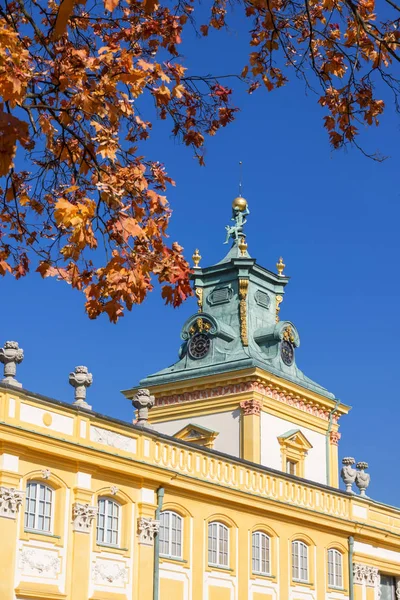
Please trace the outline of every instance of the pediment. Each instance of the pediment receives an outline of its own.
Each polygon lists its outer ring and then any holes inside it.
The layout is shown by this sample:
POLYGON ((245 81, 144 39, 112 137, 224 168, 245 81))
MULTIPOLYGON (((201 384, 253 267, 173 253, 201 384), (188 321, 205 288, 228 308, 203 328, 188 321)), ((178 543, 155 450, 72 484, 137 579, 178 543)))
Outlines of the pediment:
POLYGON ((174 434, 174 437, 181 440, 212 448, 214 444, 214 441, 218 434, 218 432, 209 429, 195 424, 189 424, 184 427, 174 434))
POLYGON ((281 445, 284 445, 299 448, 297 449, 307 451, 313 447, 306 437, 299 428, 294 430, 291 430, 285 433, 280 436, 278 436, 278 440, 281 445))

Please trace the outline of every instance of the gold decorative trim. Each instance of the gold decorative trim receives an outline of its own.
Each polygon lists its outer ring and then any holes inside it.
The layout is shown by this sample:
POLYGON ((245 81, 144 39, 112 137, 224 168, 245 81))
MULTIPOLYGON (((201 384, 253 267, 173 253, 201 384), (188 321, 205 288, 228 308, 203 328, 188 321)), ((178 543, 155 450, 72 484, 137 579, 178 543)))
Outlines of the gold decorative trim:
POLYGON ((283 300, 283 296, 281 295, 276 295, 276 322, 277 324, 280 320, 279 316, 280 308, 280 304, 281 304, 283 300))
POLYGON ((241 237, 238 245, 241 255, 242 256, 244 257, 245 256, 248 245, 247 244, 244 237, 241 237))
POLYGON ((198 298, 197 302, 199 309, 198 307, 198 312, 202 312, 203 310, 203 288, 197 287, 195 289, 195 294, 197 297, 198 298))
POLYGON ((283 261, 283 259, 281 256, 276 264, 277 269, 279 277, 283 277, 284 275, 283 271, 286 266, 283 261))
POLYGON ((240 303, 239 307, 240 315, 240 323, 241 341, 244 346, 248 346, 247 316, 247 298, 249 281, 248 279, 240 278, 239 281, 239 293, 240 303))
POLYGON ((201 260, 202 256, 200 254, 198 249, 197 248, 192 256, 192 259, 194 264, 194 268, 199 268, 199 264, 201 260))
POLYGON ((295 337, 291 326, 289 325, 284 329, 283 334, 283 339, 293 344, 295 340, 295 337))
POLYGON ((198 318, 197 318, 195 323, 190 327, 189 332, 190 335, 194 335, 194 333, 198 332, 200 333, 207 332, 211 329, 212 325, 211 323, 205 320, 202 320, 204 319, 200 317, 198 318))

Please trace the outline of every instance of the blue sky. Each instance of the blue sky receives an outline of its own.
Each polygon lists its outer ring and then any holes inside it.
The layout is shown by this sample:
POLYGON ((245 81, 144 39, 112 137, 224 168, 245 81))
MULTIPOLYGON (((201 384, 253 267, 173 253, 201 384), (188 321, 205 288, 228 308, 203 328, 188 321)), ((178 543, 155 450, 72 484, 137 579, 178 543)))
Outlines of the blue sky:
MULTIPOLYGON (((231 201, 237 194, 239 160, 243 160, 243 191, 251 211, 247 227, 248 249, 261 265, 273 270, 280 254, 287 265, 286 272, 290 278, 280 316, 294 322, 301 336, 301 346, 297 352, 297 364, 306 374, 328 388, 353 409, 341 422, 340 457, 349 456, 369 462, 371 478, 370 497, 393 505, 399 502, 393 471, 398 468, 399 358, 400 323, 398 318, 399 296, 399 171, 398 118, 389 106, 379 128, 363 133, 362 140, 369 151, 381 150, 388 158, 382 165, 367 159, 357 151, 331 152, 322 123, 323 112, 312 93, 305 94, 304 85, 294 78, 284 89, 269 93, 261 89, 250 97, 236 80, 231 81, 241 111, 233 124, 207 141, 206 168, 199 167, 190 150, 171 139, 165 122, 154 123, 154 135, 144 149, 149 157, 163 162, 178 186, 170 190, 169 199, 174 211, 169 234, 183 245, 188 258, 198 246, 205 266, 216 262, 226 253, 224 226, 230 221, 231 201)), ((22 280, 3 279, 1 342, 16 339, 25 350, 25 360, 18 368, 18 377, 25 388, 71 403, 74 391, 68 384, 68 373, 77 365, 86 364, 95 378, 87 396, 95 411, 131 421, 134 410, 119 391, 134 385, 145 376, 176 361, 180 330, 187 317, 197 309, 193 298, 176 310, 165 306, 157 291, 114 326, 105 316, 91 322, 84 313, 84 297, 61 283, 33 274, 22 280)), ((237 73, 245 63, 247 37, 236 15, 230 31, 203 40, 190 33, 184 48, 192 73, 237 73)))

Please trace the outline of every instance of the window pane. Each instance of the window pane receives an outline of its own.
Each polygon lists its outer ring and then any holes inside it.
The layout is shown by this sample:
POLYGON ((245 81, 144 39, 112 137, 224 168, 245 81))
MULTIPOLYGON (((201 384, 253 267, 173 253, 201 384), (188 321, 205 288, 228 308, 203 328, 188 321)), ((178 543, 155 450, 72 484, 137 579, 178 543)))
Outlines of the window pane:
POLYGON ((292 578, 295 579, 299 579, 299 551, 298 542, 293 542, 292 545, 292 578))
POLYGON ((98 502, 97 531, 96 538, 98 543, 103 543, 113 545, 115 546, 119 544, 119 505, 115 502, 106 498, 100 498, 98 502))
POLYGON ((210 523, 208 527, 208 560, 210 564, 217 564, 217 523, 210 523))
POLYGON ((385 575, 380 575, 380 600, 396 600, 396 586, 394 577, 385 575))

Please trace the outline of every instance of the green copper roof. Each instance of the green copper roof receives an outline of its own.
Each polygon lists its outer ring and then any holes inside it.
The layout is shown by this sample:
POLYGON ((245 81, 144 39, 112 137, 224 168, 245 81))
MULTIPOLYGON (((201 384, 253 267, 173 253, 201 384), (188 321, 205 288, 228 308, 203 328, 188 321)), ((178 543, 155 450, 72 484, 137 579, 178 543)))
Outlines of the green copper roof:
POLYGON ((234 241, 226 256, 217 264, 205 268, 195 267, 192 278, 195 288, 202 289, 202 311, 192 315, 183 326, 181 333, 182 342, 179 352, 179 359, 172 365, 141 380, 140 386, 147 387, 249 368, 256 367, 331 399, 335 396, 304 374, 297 366, 296 361, 300 340, 296 327, 289 321, 276 321, 277 296, 283 297, 289 278, 276 274, 258 265, 255 259, 251 258, 242 242, 244 237, 242 232, 234 241), (282 350, 289 332, 291 339, 287 342, 295 354, 291 364, 286 364, 282 358, 282 350), (198 347, 192 346, 195 335, 198 347), (244 323, 247 335, 243 336, 244 323), (240 294, 245 290, 245 298, 240 294))

